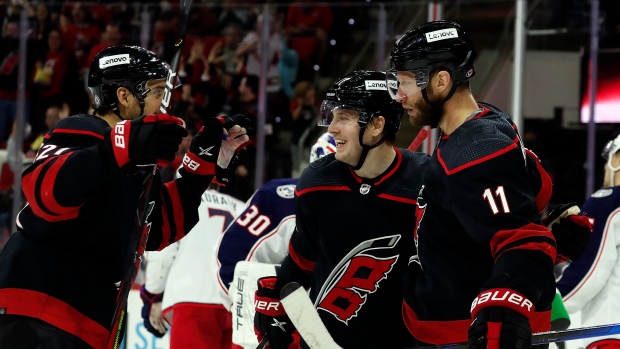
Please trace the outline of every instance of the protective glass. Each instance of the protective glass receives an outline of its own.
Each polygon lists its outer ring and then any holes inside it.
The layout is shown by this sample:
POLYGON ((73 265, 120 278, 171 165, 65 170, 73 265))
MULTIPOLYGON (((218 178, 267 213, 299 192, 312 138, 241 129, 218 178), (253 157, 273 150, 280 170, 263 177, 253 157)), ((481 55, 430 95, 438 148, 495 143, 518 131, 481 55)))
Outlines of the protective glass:
POLYGON ((417 69, 417 70, 408 71, 414 75, 402 74, 398 75, 398 71, 394 70, 390 70, 386 72, 386 82, 389 93, 392 99, 397 99, 409 96, 419 90, 423 89, 427 86, 429 79, 429 69, 417 69))
POLYGON ((356 107, 348 106, 340 102, 324 100, 321 105, 319 112, 319 116, 318 125, 327 127, 331 124, 334 119, 334 111, 339 110, 345 110, 354 111, 355 116, 359 116, 359 119, 355 117, 355 120, 349 120, 353 123, 357 124, 358 120, 364 120, 367 113, 365 110, 356 107))

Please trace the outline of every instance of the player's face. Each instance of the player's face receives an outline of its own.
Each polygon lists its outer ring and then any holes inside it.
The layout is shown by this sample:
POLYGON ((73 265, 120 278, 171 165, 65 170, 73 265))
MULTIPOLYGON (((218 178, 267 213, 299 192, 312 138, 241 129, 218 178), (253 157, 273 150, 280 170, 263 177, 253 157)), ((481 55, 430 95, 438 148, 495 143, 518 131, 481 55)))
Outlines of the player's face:
POLYGON ((328 130, 334 137, 336 144, 336 154, 335 156, 337 160, 348 164, 354 166, 356 165, 360 157, 362 150, 359 140, 360 127, 358 124, 359 115, 357 111, 346 109, 335 109, 332 111, 333 115, 333 119, 329 125, 328 130))
MULTIPOLYGON (((422 90, 417 86, 415 77, 413 73, 405 71, 397 71, 398 90, 394 99, 401 104, 409 116, 409 120, 412 125, 420 127, 430 125, 431 106, 425 101, 422 95, 422 90)), ((427 85, 426 89, 430 89, 430 85, 427 85)))
POLYGON ((149 90, 144 100, 145 101, 144 114, 146 115, 155 113, 159 112, 164 94, 165 88, 165 79, 158 79, 156 80, 150 80, 146 85, 149 90))

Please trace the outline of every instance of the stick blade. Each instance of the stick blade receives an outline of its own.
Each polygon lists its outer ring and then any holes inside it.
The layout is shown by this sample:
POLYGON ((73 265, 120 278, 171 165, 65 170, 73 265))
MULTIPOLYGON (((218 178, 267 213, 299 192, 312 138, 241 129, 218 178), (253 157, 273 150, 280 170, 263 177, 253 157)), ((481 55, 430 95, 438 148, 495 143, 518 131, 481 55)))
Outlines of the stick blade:
POLYGON ((299 284, 295 282, 291 282, 283 287, 280 293, 281 297, 281 302, 287 314, 305 342, 311 349, 343 349, 336 344, 320 318, 305 289, 299 284))

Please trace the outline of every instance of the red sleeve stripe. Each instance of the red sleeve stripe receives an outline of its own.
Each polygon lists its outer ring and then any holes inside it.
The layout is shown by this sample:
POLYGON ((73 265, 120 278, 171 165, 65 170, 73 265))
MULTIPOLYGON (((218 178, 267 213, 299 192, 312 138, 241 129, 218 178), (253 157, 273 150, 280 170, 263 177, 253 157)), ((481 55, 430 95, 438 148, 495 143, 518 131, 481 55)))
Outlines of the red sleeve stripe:
POLYGON ((309 192, 318 191, 351 191, 349 187, 345 186, 315 186, 317 187, 312 187, 304 189, 299 191, 295 188, 295 194, 296 196, 300 196, 309 192))
POLYGON ((95 137, 102 140, 104 139, 104 136, 98 133, 90 131, 83 130, 67 129, 55 129, 54 128, 53 133, 73 134, 80 135, 86 135, 95 137))
POLYGON ((393 201, 396 201, 404 203, 411 204, 415 205, 417 202, 417 200, 406 198, 396 196, 387 194, 379 194, 378 197, 393 201))
POLYGON ((66 207, 59 204, 54 196, 54 184, 59 171, 68 158, 73 153, 69 152, 46 160, 42 163, 32 172, 23 177, 22 182, 26 198, 30 204, 35 214, 40 217, 49 222, 55 222, 70 219, 77 217, 81 205, 73 207, 66 207))
POLYGON ((551 232, 540 224, 529 223, 519 229, 502 230, 498 231, 493 237, 490 242, 491 251, 493 258, 497 259, 501 253, 510 250, 518 249, 539 250, 548 255, 555 263, 556 251, 554 244, 555 241, 551 232), (526 244, 529 248, 523 248, 526 244))
POLYGON ((184 214, 183 208, 176 183, 176 181, 170 181, 164 184, 164 188, 169 195, 169 201, 166 206, 170 205, 173 213, 173 221, 175 226, 175 230, 176 234, 173 241, 170 241, 170 243, 174 243, 186 235, 184 227, 184 214))
POLYGON ((465 169, 486 161, 504 154, 508 152, 517 147, 517 144, 514 143, 502 149, 483 157, 467 163, 450 170, 448 169, 446 164, 441 156, 441 149, 437 149, 437 155, 438 159, 446 174, 451 175, 465 169))
POLYGON ((315 262, 308 260, 296 253, 291 244, 289 242, 289 254, 293 261, 303 270, 308 273, 312 273, 315 267, 315 262))

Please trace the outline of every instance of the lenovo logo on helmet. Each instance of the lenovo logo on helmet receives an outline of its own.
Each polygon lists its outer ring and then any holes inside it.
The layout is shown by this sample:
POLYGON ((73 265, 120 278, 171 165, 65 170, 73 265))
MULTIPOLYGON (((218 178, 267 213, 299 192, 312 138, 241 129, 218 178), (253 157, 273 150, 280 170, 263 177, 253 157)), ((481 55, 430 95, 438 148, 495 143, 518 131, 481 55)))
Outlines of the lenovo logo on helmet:
POLYGON ((118 54, 120 55, 116 55, 100 58, 99 61, 99 68, 102 69, 113 66, 125 64, 129 64, 130 62, 130 58, 129 54, 118 54))
POLYGON ((428 43, 438 41, 455 38, 459 36, 456 29, 454 28, 450 28, 448 29, 444 29, 431 32, 425 34, 428 43))
POLYGON ((365 82, 365 86, 366 90, 387 90, 387 86, 385 81, 381 80, 366 80, 365 82))

